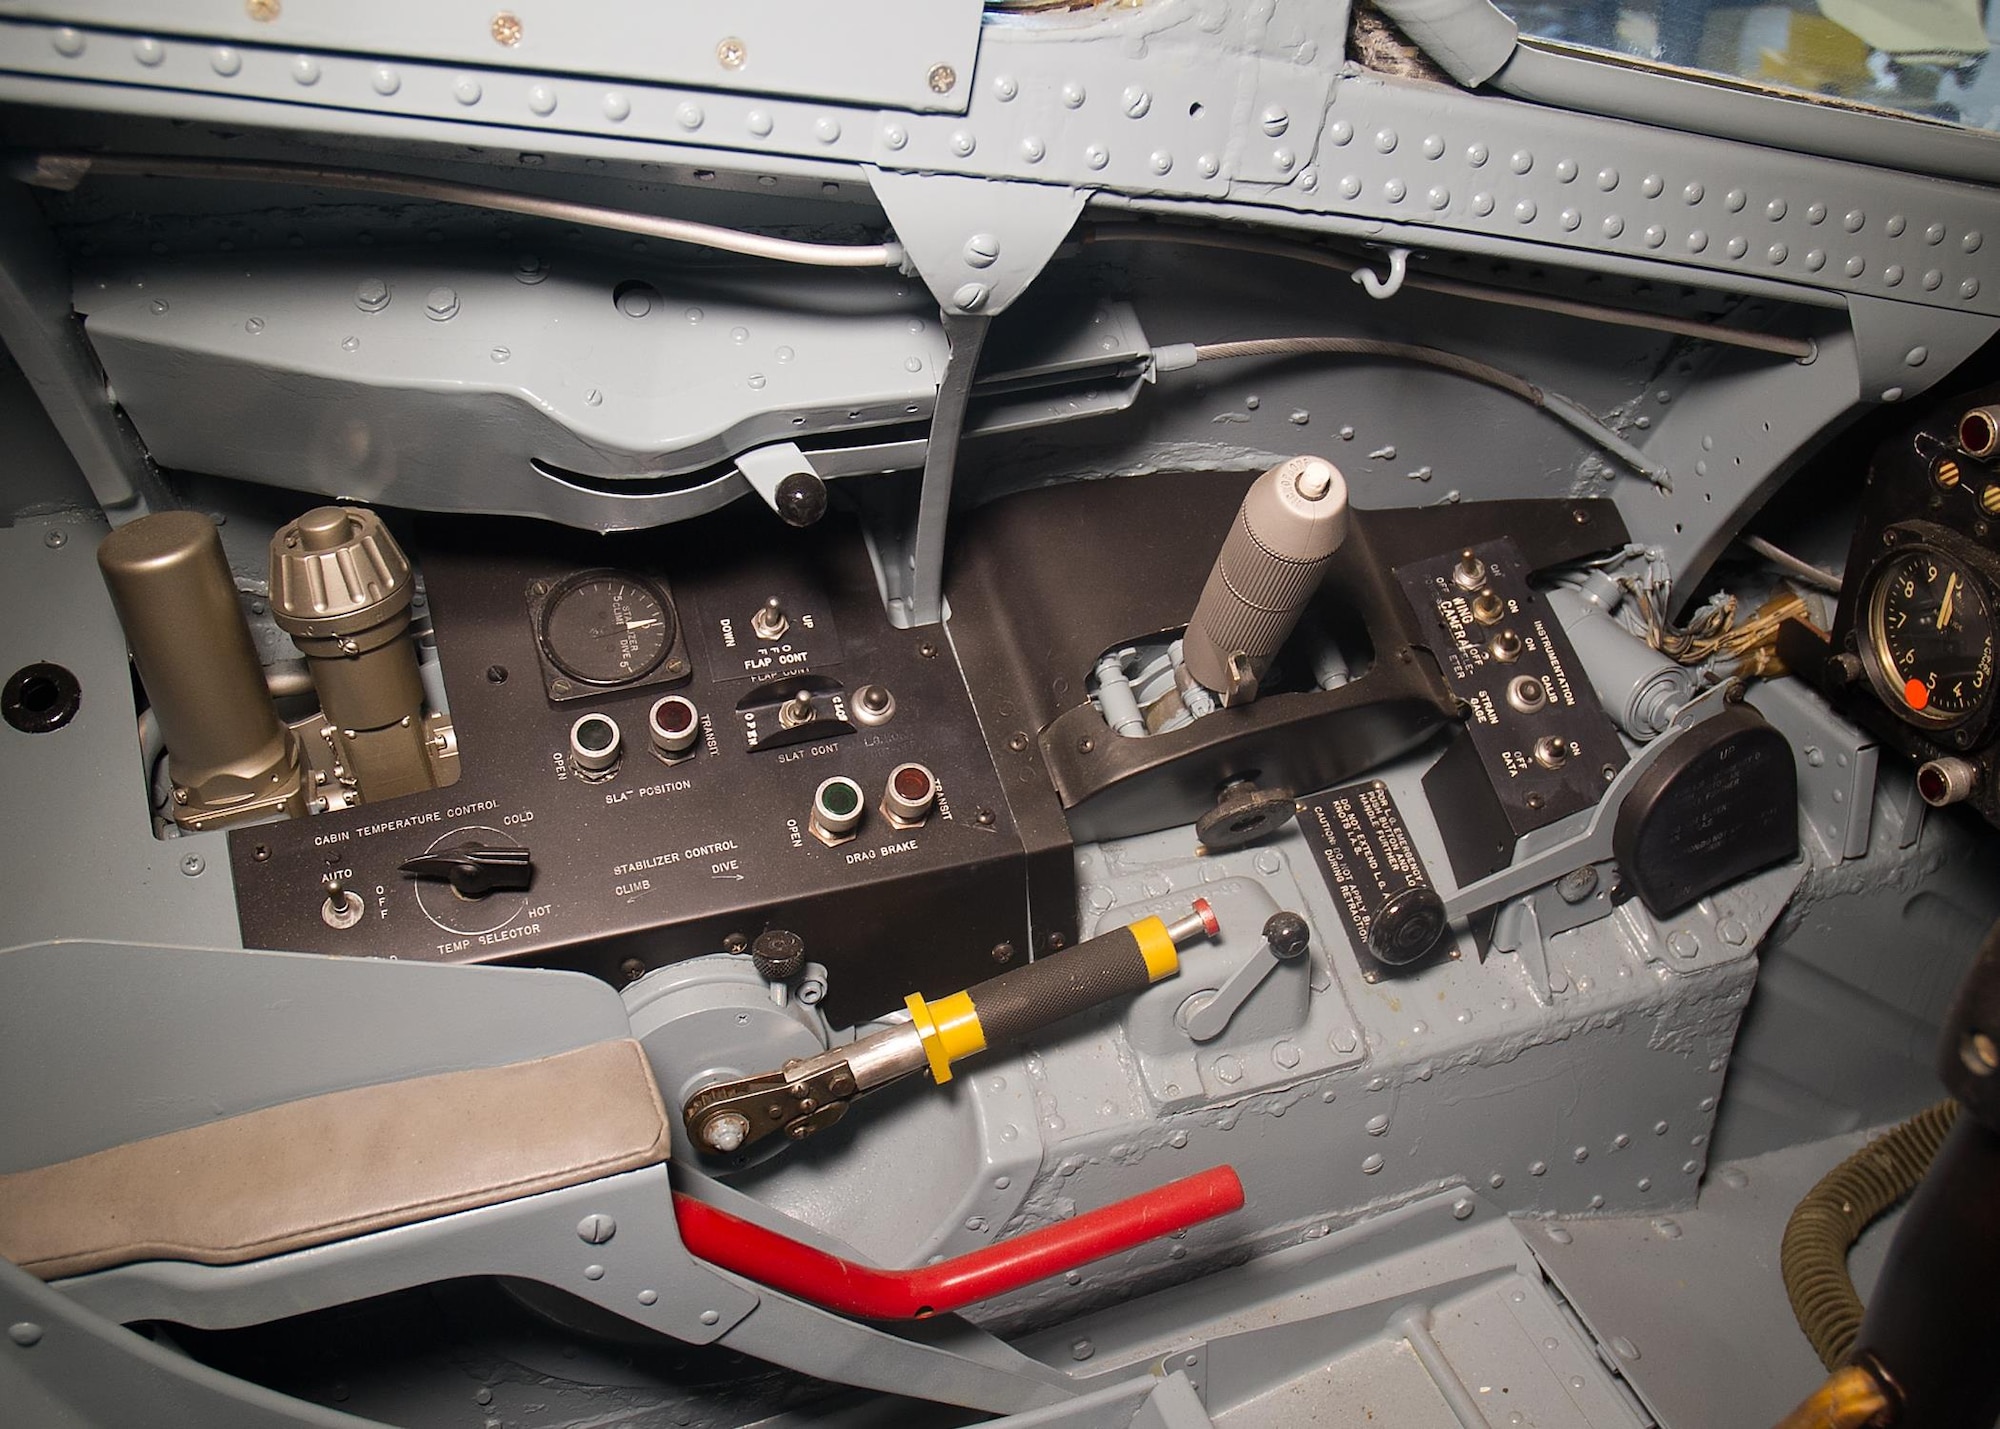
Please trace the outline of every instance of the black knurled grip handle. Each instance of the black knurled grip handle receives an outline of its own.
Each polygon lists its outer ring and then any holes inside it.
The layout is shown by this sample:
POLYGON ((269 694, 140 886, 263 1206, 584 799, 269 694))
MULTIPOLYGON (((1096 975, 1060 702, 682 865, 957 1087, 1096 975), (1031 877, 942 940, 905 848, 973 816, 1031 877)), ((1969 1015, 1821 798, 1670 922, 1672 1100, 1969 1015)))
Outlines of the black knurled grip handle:
POLYGON ((988 1047, 1001 1046, 1112 998, 1144 990, 1152 981, 1137 938, 1129 927, 1121 927, 1064 951, 997 976, 968 990, 988 1047))

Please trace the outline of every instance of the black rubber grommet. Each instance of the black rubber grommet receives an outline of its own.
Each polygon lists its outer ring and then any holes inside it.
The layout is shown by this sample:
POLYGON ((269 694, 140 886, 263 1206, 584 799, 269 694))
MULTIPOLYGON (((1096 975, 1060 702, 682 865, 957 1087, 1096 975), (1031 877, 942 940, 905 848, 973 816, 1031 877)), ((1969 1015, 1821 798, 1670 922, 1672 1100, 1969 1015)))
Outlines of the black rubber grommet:
POLYGON ((80 685, 71 670, 57 664, 38 662, 20 668, 9 678, 0 694, 0 713, 9 725, 25 733, 36 734, 53 731, 69 723, 80 707, 80 685))

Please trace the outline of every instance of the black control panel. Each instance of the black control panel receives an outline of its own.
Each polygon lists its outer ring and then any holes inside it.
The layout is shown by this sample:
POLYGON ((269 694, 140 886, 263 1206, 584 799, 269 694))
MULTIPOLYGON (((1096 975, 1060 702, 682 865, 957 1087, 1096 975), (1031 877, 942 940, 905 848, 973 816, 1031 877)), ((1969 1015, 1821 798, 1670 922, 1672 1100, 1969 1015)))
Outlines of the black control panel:
MULTIPOLYGON (((413 550, 424 576, 464 772, 451 788, 230 834, 242 931, 249 946, 449 962, 509 961, 582 968, 621 982, 647 967, 721 949, 778 926, 803 936, 807 958, 829 969, 828 1009, 836 1021, 882 1014, 911 990, 943 995, 1031 955, 1028 859, 958 669, 941 629, 895 630, 886 621, 860 533, 834 519, 801 533, 756 512, 726 513, 643 537, 567 539, 507 522, 420 526, 413 550)), ((1069 907, 1041 913, 1044 927, 1074 923, 1073 875, 1055 892, 1069 907)))
POLYGON ((1502 537, 1397 567, 1394 573, 1417 616, 1435 635, 1431 645, 1450 691, 1466 710, 1462 733, 1424 781, 1458 879, 1466 883, 1509 862, 1519 836, 1596 805, 1628 757, 1552 607, 1528 582, 1530 568, 1513 538, 1502 537))
POLYGON ((1989 388, 1934 407, 1924 419, 1887 440, 1874 453, 1832 630, 1825 636, 1796 621, 1782 631, 1778 651, 1792 668, 1819 683, 1842 712, 1919 765, 1919 789, 1931 803, 1968 802, 1993 823, 2000 820, 2000 532, 2000 389, 1989 388))

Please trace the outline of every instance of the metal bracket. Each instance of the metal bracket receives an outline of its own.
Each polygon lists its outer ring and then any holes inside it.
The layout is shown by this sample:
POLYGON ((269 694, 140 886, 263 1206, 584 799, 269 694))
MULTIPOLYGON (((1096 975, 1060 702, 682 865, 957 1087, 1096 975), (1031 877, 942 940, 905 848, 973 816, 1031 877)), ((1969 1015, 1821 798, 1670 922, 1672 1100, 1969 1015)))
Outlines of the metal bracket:
POLYGON ((2000 321, 1986 315, 1852 293, 1847 299, 1858 361, 1858 395, 1861 401, 1892 403, 1916 397, 1952 373, 2000 329, 2000 321))
POLYGON ((1276 969, 1287 964, 1300 965, 1307 951, 1304 922, 1295 915, 1281 914, 1267 922, 1266 931, 1253 953, 1210 995, 1189 1000, 1193 1010, 1186 1015, 1183 1025, 1191 1041, 1208 1042, 1221 1035, 1236 1012, 1276 969), (1290 928, 1280 928, 1281 919, 1289 922, 1290 928))
POLYGON ((761 499, 790 526, 812 525, 825 510, 825 481, 838 472, 822 473, 795 442, 781 442, 743 452, 734 459, 738 470, 761 499))
POLYGON ((1930 806, 1922 797, 1915 779, 1911 779, 1903 798, 1898 820, 1897 845, 1898 849, 1907 849, 1918 843, 1921 838, 1930 806))
POLYGON ((904 627, 934 624, 943 618, 943 551, 959 445, 976 370, 991 318, 1011 305, 1039 275, 1073 227, 1088 195, 1080 189, 934 174, 899 173, 868 166, 868 178, 914 268, 938 302, 950 350, 934 410, 914 528, 903 550, 884 563, 883 583, 892 622, 904 627))
POLYGON ((869 166, 866 170, 872 190, 885 211, 914 268, 946 313, 1001 313, 1033 283, 1073 228, 1089 194, 1082 189, 928 173, 898 173, 869 166))
POLYGON ((1570 979, 1560 963, 1548 957, 1548 939, 1609 916, 1615 909, 1611 896, 1614 868, 1613 864, 1581 864, 1552 883, 1500 908, 1490 940, 1494 951, 1517 953, 1537 993, 1544 1000, 1567 989, 1570 979))
MULTIPOLYGON (((891 618, 904 627, 934 624, 943 619, 943 572, 944 548, 958 451, 979 357, 991 322, 987 315, 955 315, 947 311, 942 320, 951 349, 936 403, 922 477, 915 526, 907 545, 906 599, 900 608, 891 604, 891 618)), ((893 593, 899 583, 892 578, 888 584, 893 593)))
POLYGON ((21 368, 100 504, 114 525, 172 505, 136 434, 114 403, 89 344, 71 310, 71 284, 64 262, 26 190, 16 183, 0 183, 0 338, 21 368))
POLYGON ((1794 747, 1803 822, 1811 838, 1824 852, 1827 865, 1864 856, 1869 849, 1880 751, 1876 741, 1834 712, 1821 696, 1798 680, 1763 681, 1749 700, 1794 747))
POLYGON ((1639 750, 1618 774, 1576 833, 1499 871, 1454 892, 1445 898, 1448 919, 1455 922, 1482 910, 1529 893, 1585 865, 1605 862, 1613 857, 1612 840, 1618 809, 1629 792, 1678 737, 1720 712, 1742 696, 1734 683, 1713 688, 1696 697, 1677 714, 1669 730, 1639 750))

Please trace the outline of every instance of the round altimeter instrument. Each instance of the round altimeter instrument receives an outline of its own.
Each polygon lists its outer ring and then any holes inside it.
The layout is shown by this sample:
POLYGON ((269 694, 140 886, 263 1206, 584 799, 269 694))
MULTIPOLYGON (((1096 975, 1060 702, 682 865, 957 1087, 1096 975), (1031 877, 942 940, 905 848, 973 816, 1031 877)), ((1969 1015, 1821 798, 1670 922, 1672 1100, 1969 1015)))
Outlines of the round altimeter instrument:
POLYGON ((1876 569, 1865 606, 1866 664, 1880 698, 1901 717, 1920 728, 1943 728, 1962 724, 1985 712, 1992 699, 1995 673, 1995 621, 1987 584, 1963 562, 1931 546, 1910 546, 1876 569))

